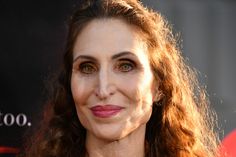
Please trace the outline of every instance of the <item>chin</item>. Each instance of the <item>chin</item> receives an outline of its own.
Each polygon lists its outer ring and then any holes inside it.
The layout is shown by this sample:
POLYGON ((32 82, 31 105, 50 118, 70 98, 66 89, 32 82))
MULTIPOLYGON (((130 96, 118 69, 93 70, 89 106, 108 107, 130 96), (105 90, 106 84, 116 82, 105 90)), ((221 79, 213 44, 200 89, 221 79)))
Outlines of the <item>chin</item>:
POLYGON ((119 140, 125 137, 126 135, 121 133, 121 132, 116 131, 118 132, 108 132, 104 131, 101 133, 97 134, 97 137, 103 140, 104 141, 112 142, 115 141, 119 140))
POLYGON ((109 142, 113 142, 118 141, 122 139, 122 137, 116 136, 117 137, 112 136, 114 137, 110 136, 109 137, 107 136, 103 136, 100 138, 102 141, 109 142))
POLYGON ((96 128, 93 128, 94 130, 91 130, 98 140, 99 139, 103 141, 110 142, 111 142, 119 140, 125 137, 131 132, 132 132, 132 129, 128 128, 124 127, 126 126, 118 125, 106 125, 101 127, 94 129, 96 128))

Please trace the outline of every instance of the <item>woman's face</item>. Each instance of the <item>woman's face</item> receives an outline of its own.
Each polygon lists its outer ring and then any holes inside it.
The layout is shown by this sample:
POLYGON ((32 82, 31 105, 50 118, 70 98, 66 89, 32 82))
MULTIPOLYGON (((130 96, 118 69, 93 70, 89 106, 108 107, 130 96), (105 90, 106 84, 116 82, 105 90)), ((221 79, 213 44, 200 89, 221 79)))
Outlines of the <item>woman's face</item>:
POLYGON ((135 27, 128 24, 119 19, 97 19, 90 22, 82 31, 77 38, 73 50, 73 70, 71 80, 71 88, 73 97, 76 107, 78 117, 81 123, 86 128, 88 136, 106 140, 117 140, 126 136, 142 126, 145 126, 151 115, 154 95, 154 87, 153 83, 154 79, 150 66, 146 47, 135 27))

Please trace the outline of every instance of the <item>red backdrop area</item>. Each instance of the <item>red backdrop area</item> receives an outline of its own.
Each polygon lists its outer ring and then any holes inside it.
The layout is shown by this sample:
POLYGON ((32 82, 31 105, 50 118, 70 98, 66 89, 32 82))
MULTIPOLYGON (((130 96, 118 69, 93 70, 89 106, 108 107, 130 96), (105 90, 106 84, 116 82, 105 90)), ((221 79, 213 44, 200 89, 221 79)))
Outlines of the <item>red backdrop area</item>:
POLYGON ((236 130, 235 130, 229 134, 223 139, 222 144, 222 157, 236 157, 236 130))

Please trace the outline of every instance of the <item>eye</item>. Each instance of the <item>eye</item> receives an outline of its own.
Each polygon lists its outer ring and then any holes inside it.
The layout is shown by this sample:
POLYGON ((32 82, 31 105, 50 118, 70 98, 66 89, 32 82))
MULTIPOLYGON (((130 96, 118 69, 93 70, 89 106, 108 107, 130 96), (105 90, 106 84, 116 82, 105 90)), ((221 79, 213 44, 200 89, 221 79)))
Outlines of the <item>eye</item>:
POLYGON ((135 69, 136 65, 134 62, 128 59, 121 59, 123 60, 119 60, 118 64, 116 65, 116 69, 121 72, 129 72, 135 69))
POLYGON ((97 72, 97 67, 93 64, 95 63, 87 62, 83 62, 85 63, 81 63, 79 66, 79 71, 84 74, 92 74, 96 72, 97 72))

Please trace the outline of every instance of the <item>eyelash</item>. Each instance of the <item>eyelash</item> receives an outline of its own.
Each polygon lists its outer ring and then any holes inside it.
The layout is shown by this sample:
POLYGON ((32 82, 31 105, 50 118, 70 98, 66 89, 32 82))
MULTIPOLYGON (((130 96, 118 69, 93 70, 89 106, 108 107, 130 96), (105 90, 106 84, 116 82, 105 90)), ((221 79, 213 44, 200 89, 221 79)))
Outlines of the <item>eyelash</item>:
MULTIPOLYGON (((125 73, 129 72, 133 70, 137 67, 136 63, 132 60, 128 59, 120 59, 119 59, 117 64, 116 62, 114 69, 119 72, 123 72, 125 73)), ((77 68, 79 72, 83 74, 88 75, 96 73, 99 69, 98 69, 97 65, 94 65, 96 64, 90 61, 86 61, 81 63, 80 63, 77 68)))
POLYGON ((98 69, 95 64, 94 66, 94 63, 90 62, 86 61, 88 62, 83 62, 79 65, 78 69, 81 73, 85 74, 89 74, 87 75, 92 74, 93 74, 93 73, 98 71, 98 69))
POLYGON ((121 72, 129 72, 135 69, 136 67, 136 66, 135 62, 129 59, 120 59, 116 66, 115 65, 115 69, 116 69, 121 72))

